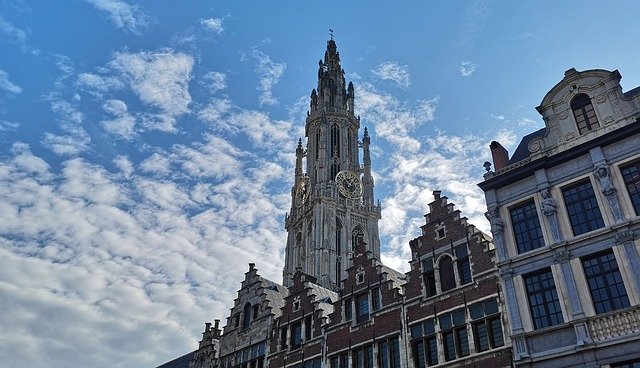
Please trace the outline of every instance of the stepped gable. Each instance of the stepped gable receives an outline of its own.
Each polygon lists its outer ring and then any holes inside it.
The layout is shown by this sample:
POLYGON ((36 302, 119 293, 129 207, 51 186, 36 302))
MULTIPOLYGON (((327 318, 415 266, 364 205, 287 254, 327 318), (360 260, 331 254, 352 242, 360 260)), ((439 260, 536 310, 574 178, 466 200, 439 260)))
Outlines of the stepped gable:
POLYGON ((281 315, 281 309, 284 304, 284 299, 288 293, 287 289, 281 285, 260 276, 254 263, 250 263, 237 297, 234 301, 234 305, 231 309, 220 342, 221 359, 227 358, 242 349, 253 347, 265 354, 266 340, 269 334, 273 320, 281 315))
POLYGON ((327 328, 327 344, 328 355, 342 354, 348 350, 370 344, 375 341, 391 336, 397 337, 402 329, 402 317, 403 285, 405 281, 405 275, 382 264, 367 247, 364 241, 360 238, 354 250, 353 265, 346 270, 347 277, 342 280, 343 287, 340 300, 334 303, 334 311, 329 317, 330 322, 327 328))
POLYGON ((433 191, 434 201, 429 204, 429 213, 425 215, 426 224, 421 227, 422 235, 410 241, 410 246, 412 251, 411 270, 407 273, 406 296, 407 300, 418 298, 424 301, 413 309, 417 315, 424 316, 450 309, 459 304, 465 304, 467 300, 474 300, 486 293, 497 293, 498 288, 495 264, 495 252, 489 236, 467 222, 467 218, 461 216, 453 203, 449 203, 447 196, 441 196, 441 191, 433 191), (441 276, 441 264, 446 256, 452 261, 454 285, 447 286, 441 276), (432 265, 434 284, 429 291, 425 280, 428 264, 432 265), (462 269, 467 270, 468 277, 461 274, 462 269), (431 304, 430 308, 424 308, 425 303, 431 304), (468 262, 468 267, 462 262, 468 262))
POLYGON ((338 294, 316 284, 316 278, 304 273, 298 268, 292 279, 293 283, 284 299, 284 303, 281 309, 281 315, 275 319, 271 333, 270 345, 269 366, 274 368, 313 360, 319 363, 322 357, 323 349, 323 327, 327 324, 328 316, 333 310, 332 302, 338 299, 338 294))

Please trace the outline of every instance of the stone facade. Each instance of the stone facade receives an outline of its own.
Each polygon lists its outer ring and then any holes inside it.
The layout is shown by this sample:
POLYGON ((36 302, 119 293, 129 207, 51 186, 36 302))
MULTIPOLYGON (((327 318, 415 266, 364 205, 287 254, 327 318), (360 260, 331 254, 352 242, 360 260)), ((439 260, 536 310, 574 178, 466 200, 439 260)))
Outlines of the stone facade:
POLYGON ((511 158, 498 142, 491 143, 494 169, 486 162, 487 172, 480 186, 485 193, 491 229, 498 252, 498 262, 509 319, 509 333, 513 341, 515 365, 519 367, 633 367, 640 365, 640 243, 637 239, 640 229, 640 88, 624 93, 619 83, 621 76, 617 71, 591 70, 580 72, 570 68, 561 81, 549 91, 538 108, 546 127, 525 137, 511 158))

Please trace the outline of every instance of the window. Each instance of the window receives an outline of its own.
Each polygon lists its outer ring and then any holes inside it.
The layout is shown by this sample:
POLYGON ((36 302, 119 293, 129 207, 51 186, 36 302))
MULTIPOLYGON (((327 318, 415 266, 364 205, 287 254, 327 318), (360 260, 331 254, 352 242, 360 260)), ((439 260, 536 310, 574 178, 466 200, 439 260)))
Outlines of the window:
POLYGON ((446 235, 446 227, 444 223, 445 222, 439 222, 436 228, 436 240, 438 240, 444 238, 446 235))
POLYGON ((337 175, 340 171, 340 166, 339 164, 334 162, 335 163, 332 163, 330 170, 330 176, 329 180, 334 182, 337 175))
POLYGON ((380 309, 381 307, 381 299, 380 290, 378 287, 371 289, 372 311, 376 311, 380 309))
POLYGON ((344 301, 344 310, 345 320, 348 321, 352 319, 352 299, 350 298, 346 298, 344 301))
POLYGON ((635 211, 636 215, 640 215, 640 162, 638 162, 622 167, 621 170, 622 176, 633 206, 635 211))
POLYGON ((251 305, 250 303, 246 303, 244 307, 243 314, 243 320, 242 329, 248 329, 250 325, 251 317, 251 305))
POLYGON ((610 367, 613 368, 640 368, 640 360, 636 360, 632 361, 628 361, 619 363, 611 364, 610 367))
POLYGON ((282 327, 280 333, 280 349, 283 350, 287 348, 287 329, 286 327, 282 327))
POLYGON ((258 318, 259 310, 259 304, 257 304, 253 306, 252 315, 252 320, 256 320, 258 318))
MULTIPOLYGON (((330 149, 331 157, 336 158, 340 157, 340 133, 339 129, 337 125, 333 125, 331 128, 331 136, 330 149)), ((335 178, 335 175, 331 176, 335 178)))
POLYGON ((305 341, 311 340, 313 334, 312 327, 312 316, 307 316, 305 319, 305 341))
POLYGON ((455 278, 453 267, 453 263, 451 257, 445 256, 440 260, 439 267, 439 272, 441 288, 442 292, 450 290, 456 287, 456 283, 455 278))
POLYGON ((518 253, 523 253, 540 247, 544 245, 541 227, 537 213, 535 203, 532 201, 525 204, 510 209, 510 213, 514 234, 516 245, 517 245, 518 253))
POLYGON ((425 289, 426 295, 428 297, 436 295, 436 287, 435 274, 433 266, 433 260, 430 258, 422 261, 423 277, 423 281, 425 289))
POLYGON ((318 160, 319 160, 319 152, 321 137, 321 132, 320 127, 317 128, 315 139, 315 159, 318 160))
POLYGON ((347 132, 347 147, 349 158, 352 158, 353 156, 353 137, 352 139, 353 134, 351 129, 348 129, 347 132))
POLYGON ((604 313, 629 306, 629 301, 613 251, 610 248, 608 251, 583 258, 582 263, 594 306, 597 314, 604 313))
POLYGON ((588 180, 573 185, 562 190, 565 203, 573 231, 575 236, 603 227, 604 223, 602 218, 591 182, 588 180))
POLYGON ((439 317, 439 323, 442 334, 442 338, 445 361, 453 360, 470 354, 467 328, 465 320, 465 309, 462 308, 443 315, 439 317))
POLYGON ((472 281, 472 277, 469 258, 468 249, 466 244, 462 244, 455 247, 455 253, 458 272, 460 283, 462 285, 470 283, 472 281))
POLYGON ((373 349, 372 345, 367 345, 361 348, 354 349, 352 353, 352 368, 372 368, 374 363, 373 360, 373 349))
POLYGON ((400 354, 399 337, 394 337, 392 338, 383 340, 378 343, 378 368, 400 368, 400 354))
POLYGON ((437 339, 435 333, 435 320, 432 318, 417 324, 410 326, 412 345, 413 349, 414 363, 416 367, 423 368, 427 366, 438 365, 437 339))
POLYGON ((352 250, 355 250, 356 245, 358 244, 360 240, 363 240, 364 234, 361 227, 357 226, 353 231, 352 233, 351 242, 352 250))
POLYGON ((531 314, 534 324, 534 328, 537 329, 556 325, 564 322, 557 293, 554 282, 552 273, 550 267, 540 271, 530 274, 524 276, 524 281, 526 288, 531 314))
POLYGON ((291 333, 290 340, 291 338, 290 344, 292 349, 296 349, 301 347, 302 339, 302 324, 300 320, 297 321, 292 323, 291 326, 291 333))
POLYGON ((498 306, 497 299, 493 298, 479 303, 474 304, 469 307, 469 313, 473 322, 472 327, 474 335, 474 343, 477 351, 480 352, 505 345, 504 340, 501 322, 501 318, 498 312, 498 306))
POLYGON ((594 108, 588 95, 584 94, 579 94, 571 101, 571 108, 573 112, 580 134, 584 134, 599 127, 599 125, 594 108))
POLYGON ((234 327, 239 327, 240 321, 240 317, 239 313, 235 315, 234 320, 234 327))
POLYGON ((348 368, 348 361, 349 361, 347 353, 342 353, 344 354, 337 355, 330 358, 330 368, 348 368))
POLYGON ((359 323, 364 322, 369 320, 369 306, 368 293, 364 293, 356 297, 356 322, 359 323))

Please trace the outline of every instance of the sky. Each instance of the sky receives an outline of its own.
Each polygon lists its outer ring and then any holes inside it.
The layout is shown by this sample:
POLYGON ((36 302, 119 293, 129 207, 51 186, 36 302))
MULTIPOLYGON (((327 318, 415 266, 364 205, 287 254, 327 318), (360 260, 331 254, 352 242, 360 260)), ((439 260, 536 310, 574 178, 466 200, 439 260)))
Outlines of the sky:
POLYGON ((408 240, 417 237, 434 190, 441 190, 473 224, 486 231, 484 196, 476 184, 482 180, 483 163, 490 158, 488 143, 497 139, 512 153, 522 136, 545 126, 535 108, 568 68, 620 70, 624 92, 640 85, 640 28, 635 26, 640 8, 636 1, 607 2, 505 1, 250 1, 88 0, 44 1, 0 0, 0 321, 0 367, 153 367, 195 349, 206 321, 225 320, 250 262, 255 262, 260 275, 281 283, 285 241, 284 218, 290 207, 295 145, 304 135, 304 123, 311 90, 317 85, 317 67, 332 28, 347 79, 355 84, 356 112, 371 134, 376 197, 382 202, 381 238, 383 263, 406 272, 410 255, 408 240))

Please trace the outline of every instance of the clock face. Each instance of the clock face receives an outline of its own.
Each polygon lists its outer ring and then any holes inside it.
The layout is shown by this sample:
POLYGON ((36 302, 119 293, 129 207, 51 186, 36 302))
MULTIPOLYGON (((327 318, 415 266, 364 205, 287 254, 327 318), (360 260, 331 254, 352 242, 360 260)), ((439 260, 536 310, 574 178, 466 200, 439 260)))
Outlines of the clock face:
POLYGON ((345 197, 351 199, 355 199, 361 197, 363 193, 363 187, 359 175, 351 171, 347 170, 344 170, 339 172, 336 176, 335 180, 338 186, 339 192, 345 197))
POLYGON ((296 188, 295 193, 295 203, 296 207, 301 207, 306 201, 310 194, 310 181, 309 177, 305 175, 301 179, 296 188))

